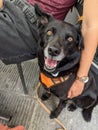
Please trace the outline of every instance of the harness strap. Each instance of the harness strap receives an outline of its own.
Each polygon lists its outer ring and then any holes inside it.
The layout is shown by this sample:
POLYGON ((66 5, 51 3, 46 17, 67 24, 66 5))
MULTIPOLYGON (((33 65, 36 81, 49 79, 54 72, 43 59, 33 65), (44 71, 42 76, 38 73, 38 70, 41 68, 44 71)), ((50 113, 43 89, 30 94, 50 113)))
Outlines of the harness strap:
POLYGON ((83 20, 83 16, 79 16, 78 18, 78 22, 82 21, 83 20))
POLYGON ((62 77, 52 78, 48 77, 43 73, 41 71, 40 75, 40 79, 43 84, 48 88, 49 88, 57 84, 62 83, 68 79, 69 77, 69 75, 63 77, 61 76, 62 77))

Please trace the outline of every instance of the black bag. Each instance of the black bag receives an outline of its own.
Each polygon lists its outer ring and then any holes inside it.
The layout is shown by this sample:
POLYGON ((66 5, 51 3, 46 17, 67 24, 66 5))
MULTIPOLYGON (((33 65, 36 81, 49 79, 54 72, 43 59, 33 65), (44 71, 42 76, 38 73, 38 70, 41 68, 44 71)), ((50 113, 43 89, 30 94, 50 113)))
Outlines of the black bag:
POLYGON ((0 58, 5 64, 9 64, 16 63, 27 60, 32 59, 36 57, 37 47, 37 43, 38 35, 36 30, 37 30, 36 26, 36 22, 37 22, 36 16, 34 12, 34 7, 30 5, 24 0, 4 0, 3 3, 4 6, 3 7, 0 11, 0 58))

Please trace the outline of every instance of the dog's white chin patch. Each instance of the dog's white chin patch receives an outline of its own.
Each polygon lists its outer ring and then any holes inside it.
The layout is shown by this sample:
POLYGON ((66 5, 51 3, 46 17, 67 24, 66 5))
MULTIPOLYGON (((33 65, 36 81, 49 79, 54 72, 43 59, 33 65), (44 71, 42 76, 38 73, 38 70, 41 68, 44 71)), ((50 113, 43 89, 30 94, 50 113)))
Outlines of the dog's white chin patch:
POLYGON ((51 58, 45 57, 45 65, 47 69, 54 69, 57 65, 57 60, 55 60, 51 58))

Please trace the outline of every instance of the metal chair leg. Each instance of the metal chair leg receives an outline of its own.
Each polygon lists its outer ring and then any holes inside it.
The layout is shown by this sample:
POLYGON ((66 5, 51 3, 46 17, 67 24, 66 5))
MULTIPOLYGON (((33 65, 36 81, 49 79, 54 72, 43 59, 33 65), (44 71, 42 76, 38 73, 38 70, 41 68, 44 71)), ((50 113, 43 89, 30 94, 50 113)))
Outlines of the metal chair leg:
POLYGON ((22 68, 21 63, 17 63, 17 66, 19 74, 23 87, 24 93, 27 94, 28 94, 28 92, 25 81, 22 68))

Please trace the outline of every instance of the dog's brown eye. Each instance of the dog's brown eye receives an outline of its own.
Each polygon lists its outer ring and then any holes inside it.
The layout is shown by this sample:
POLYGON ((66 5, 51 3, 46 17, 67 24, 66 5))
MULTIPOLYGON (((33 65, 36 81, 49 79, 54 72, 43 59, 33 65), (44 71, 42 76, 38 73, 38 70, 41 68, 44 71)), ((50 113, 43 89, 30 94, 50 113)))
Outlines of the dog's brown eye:
POLYGON ((54 33, 53 32, 49 30, 48 32, 47 30, 47 35, 50 36, 54 33))
POLYGON ((73 37, 70 36, 66 39, 70 42, 74 41, 73 40, 73 37))

